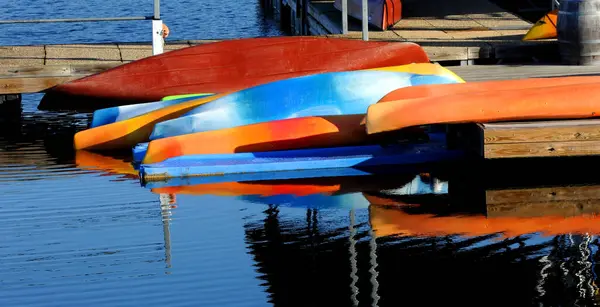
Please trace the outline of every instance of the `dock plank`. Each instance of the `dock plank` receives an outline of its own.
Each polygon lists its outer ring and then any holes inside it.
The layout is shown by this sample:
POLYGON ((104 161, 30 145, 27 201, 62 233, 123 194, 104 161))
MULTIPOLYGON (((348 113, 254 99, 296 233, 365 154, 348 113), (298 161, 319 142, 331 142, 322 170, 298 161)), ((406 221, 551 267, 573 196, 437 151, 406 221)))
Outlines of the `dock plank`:
POLYGON ((74 76, 64 76, 52 77, 48 76, 44 77, 30 77, 24 78, 20 77, 12 78, 0 78, 0 94, 12 94, 31 93, 35 93, 40 92, 60 84, 74 80, 80 78, 79 76, 72 75, 74 76))
POLYGON ((515 123, 487 123, 481 124, 486 131, 484 144, 526 143, 537 142, 555 142, 578 141, 600 141, 600 120, 595 119, 589 120, 553 121, 542 121, 515 123))
POLYGON ((543 157, 554 157, 579 156, 596 155, 600 154, 600 141, 573 141, 571 142, 539 142, 521 143, 499 144, 484 144, 484 158, 488 159, 507 158, 520 158, 543 157))
POLYGON ((546 121, 490 123, 455 124, 449 125, 449 146, 463 149, 479 158, 492 159, 547 157, 590 156, 600 155, 600 119, 589 119, 585 120, 562 120, 546 121))
POLYGON ((600 75, 600 66, 583 66, 561 65, 470 65, 468 66, 449 66, 448 68, 460 76, 468 82, 473 81, 500 80, 532 78, 557 77, 564 76, 591 75, 600 75))

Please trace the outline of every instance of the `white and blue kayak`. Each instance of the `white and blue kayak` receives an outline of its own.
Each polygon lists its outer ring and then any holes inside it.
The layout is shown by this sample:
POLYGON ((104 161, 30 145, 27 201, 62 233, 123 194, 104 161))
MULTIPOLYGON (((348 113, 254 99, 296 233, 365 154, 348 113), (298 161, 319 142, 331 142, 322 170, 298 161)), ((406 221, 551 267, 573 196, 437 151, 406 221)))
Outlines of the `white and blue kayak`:
POLYGON ((186 134, 215 130, 291 118, 313 116, 364 114, 369 106, 375 103, 388 93, 400 88, 418 85, 460 83, 465 82, 457 76, 449 75, 423 75, 405 72, 368 70, 326 73, 312 75, 281 80, 238 91, 197 107, 185 114, 181 117, 156 124, 149 140, 151 140, 186 134))

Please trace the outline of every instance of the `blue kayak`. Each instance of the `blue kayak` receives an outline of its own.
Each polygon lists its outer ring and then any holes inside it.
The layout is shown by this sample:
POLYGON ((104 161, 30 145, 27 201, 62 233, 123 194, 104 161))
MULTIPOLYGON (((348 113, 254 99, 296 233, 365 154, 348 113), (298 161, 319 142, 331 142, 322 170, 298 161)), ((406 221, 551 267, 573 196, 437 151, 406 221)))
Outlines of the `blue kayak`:
POLYGON ((265 84, 235 92, 195 108, 181 117, 156 124, 149 140, 173 136, 240 126, 263 122, 299 117, 316 116, 362 114, 366 113, 368 106, 375 103, 390 92, 403 87, 431 84, 463 83, 461 80, 447 76, 431 75, 422 75, 404 72, 382 71, 356 71, 325 73, 287 79, 265 84))
MULTIPOLYGON (((374 167, 388 167, 446 161, 462 157, 462 151, 451 151, 446 149, 443 140, 443 134, 431 136, 432 141, 424 144, 396 145, 387 146, 373 145, 279 151, 247 153, 178 156, 155 164, 144 164, 140 166, 140 177, 145 182, 166 180, 170 178, 185 177, 212 177, 216 181, 226 180, 230 181, 251 180, 266 180, 287 178, 285 172, 291 172, 304 171, 310 173, 316 171, 339 169, 347 170, 346 176, 362 175, 371 174, 374 167)), ((327 171, 321 174, 326 175, 327 171)))
POLYGON ((107 108, 96 110, 93 114, 92 121, 90 125, 90 128, 101 126, 121 121, 169 106, 196 99, 200 97, 210 96, 214 94, 196 94, 194 95, 186 96, 181 98, 171 99, 145 103, 126 105, 107 108))

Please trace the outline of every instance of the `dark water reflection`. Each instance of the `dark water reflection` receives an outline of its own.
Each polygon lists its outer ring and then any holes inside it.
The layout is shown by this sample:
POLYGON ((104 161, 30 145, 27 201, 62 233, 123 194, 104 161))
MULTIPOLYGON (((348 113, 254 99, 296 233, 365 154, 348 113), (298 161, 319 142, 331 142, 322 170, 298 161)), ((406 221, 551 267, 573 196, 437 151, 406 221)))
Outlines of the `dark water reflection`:
MULTIPOLYGON (((21 123, 3 123, 0 135, 0 306, 81 306, 85 304, 119 306, 157 305, 218 306, 398 306, 402 305, 589 306, 597 303, 598 246, 600 181, 572 166, 556 167, 535 179, 531 174, 508 175, 515 170, 500 168, 490 176, 461 165, 385 176, 258 182, 173 185, 166 183, 142 187, 128 163, 123 158, 71 151, 73 133, 85 127, 90 114, 69 114, 43 113, 35 110, 36 95, 25 99, 21 123)), ((589 170, 593 170, 594 161, 586 161, 589 170)))

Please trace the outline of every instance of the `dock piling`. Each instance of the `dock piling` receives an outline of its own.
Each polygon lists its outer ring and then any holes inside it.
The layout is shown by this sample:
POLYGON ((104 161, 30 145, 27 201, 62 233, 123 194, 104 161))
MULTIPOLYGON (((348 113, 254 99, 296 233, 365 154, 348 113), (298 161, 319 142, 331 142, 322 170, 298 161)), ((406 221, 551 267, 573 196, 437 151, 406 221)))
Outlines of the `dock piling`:
POLYGON ((342 0, 342 33, 343 35, 347 35, 348 33, 348 0, 342 0))
POLYGON ((164 52, 164 40, 162 35, 163 33, 163 23, 160 17, 160 0, 154 0, 154 13, 152 23, 152 47, 153 55, 160 54, 164 52))
POLYGON ((369 40, 368 35, 369 37, 368 20, 368 0, 362 0, 362 38, 365 42, 369 40))
POLYGON ((21 116, 22 108, 21 104, 22 96, 21 94, 9 94, 5 95, 0 95, 0 122, 12 122, 20 120, 21 116))

